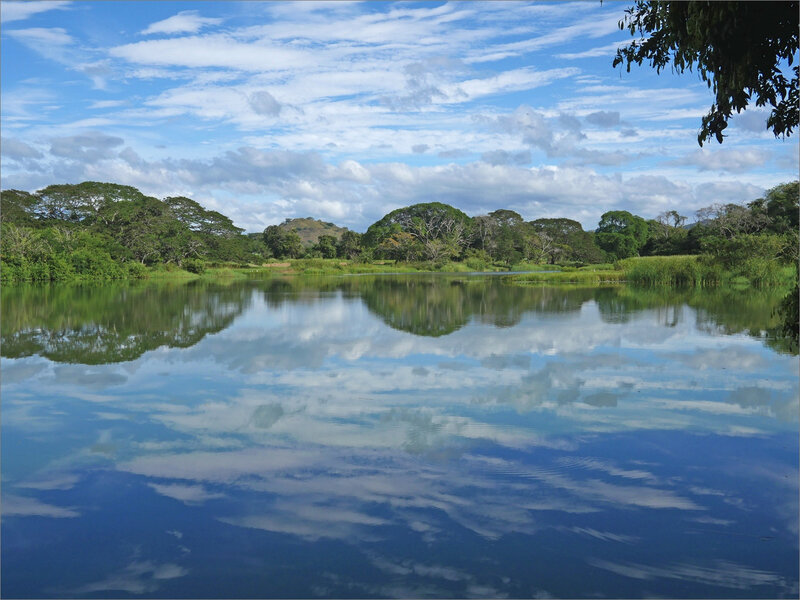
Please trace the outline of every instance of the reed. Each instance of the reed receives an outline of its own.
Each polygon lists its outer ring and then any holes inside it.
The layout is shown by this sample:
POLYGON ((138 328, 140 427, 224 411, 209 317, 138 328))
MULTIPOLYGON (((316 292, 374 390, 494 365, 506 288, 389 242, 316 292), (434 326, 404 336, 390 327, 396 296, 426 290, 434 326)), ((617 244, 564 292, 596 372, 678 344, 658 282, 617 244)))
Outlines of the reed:
POLYGON ((625 281, 625 272, 618 270, 577 271, 558 272, 528 273, 510 276, 509 279, 512 283, 524 285, 544 283, 556 283, 585 284, 589 285, 611 283, 620 283, 625 281))
POLYGON ((698 256, 654 256, 630 258, 622 260, 617 263, 617 268, 623 271, 628 282, 638 285, 651 286, 696 286, 701 287, 717 285, 726 279, 724 272, 708 262, 700 260, 698 256))

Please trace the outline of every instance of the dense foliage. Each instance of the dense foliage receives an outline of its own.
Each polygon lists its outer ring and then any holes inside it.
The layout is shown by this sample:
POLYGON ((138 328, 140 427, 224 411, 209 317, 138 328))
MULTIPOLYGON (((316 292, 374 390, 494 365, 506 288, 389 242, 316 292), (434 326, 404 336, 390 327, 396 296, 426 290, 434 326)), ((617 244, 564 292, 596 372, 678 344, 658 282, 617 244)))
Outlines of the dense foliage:
POLYGON ((720 270, 758 285, 776 284, 782 268, 798 260, 798 181, 780 185, 748 204, 716 204, 698 210, 693 224, 673 209, 648 220, 623 210, 603 213, 596 231, 584 231, 579 222, 565 218, 543 218, 528 222, 517 212, 503 208, 474 218, 449 205, 437 202, 417 204, 391 211, 361 234, 314 219, 287 219, 284 223, 267 227, 262 234, 245 234, 227 217, 185 197, 153 198, 132 187, 108 183, 87 182, 76 185, 53 185, 34 193, 15 190, 2 191, 0 198, 2 281, 96 279, 103 280, 144 277, 152 266, 173 265, 199 275, 215 264, 261 265, 266 259, 339 259, 369 263, 374 260, 421 261, 439 268, 456 260, 472 270, 509 267, 523 262, 573 267, 618 261, 635 256, 701 255, 701 262, 662 263, 679 271, 642 276, 642 280, 721 281, 712 272, 720 270), (306 243, 292 224, 306 227, 306 243))
POLYGON ((66 184, 49 186, 33 194, 17 190, 3 191, 0 195, 0 205, 2 269, 0 273, 3 281, 92 279, 106 280, 143 277, 149 266, 161 264, 181 266, 195 272, 202 272, 205 262, 262 262, 267 255, 264 245, 246 235, 225 216, 185 197, 172 197, 161 200, 145 195, 135 188, 111 183, 85 182, 77 185, 66 184))
POLYGON ((625 64, 629 71, 632 63, 639 65, 646 61, 659 72, 668 66, 677 71, 694 70, 715 94, 715 100, 708 114, 703 117, 698 139, 701 145, 713 136, 720 143, 723 139, 723 131, 734 111, 741 112, 752 101, 758 106, 773 107, 766 125, 778 136, 789 135, 798 124, 798 65, 790 69, 798 51, 798 33, 800 10, 796 1, 769 2, 637 0, 634 6, 626 10, 626 16, 618 25, 641 38, 618 49, 613 65, 625 64), (783 69, 790 71, 788 78, 783 69))

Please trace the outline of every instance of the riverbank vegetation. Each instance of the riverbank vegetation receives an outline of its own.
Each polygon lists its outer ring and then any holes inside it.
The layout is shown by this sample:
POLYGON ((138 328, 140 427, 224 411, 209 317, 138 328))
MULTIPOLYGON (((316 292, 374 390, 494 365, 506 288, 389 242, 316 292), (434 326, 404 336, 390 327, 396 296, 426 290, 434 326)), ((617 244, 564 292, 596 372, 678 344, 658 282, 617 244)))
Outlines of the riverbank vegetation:
POLYGON ((245 234, 231 219, 186 197, 153 198, 132 187, 109 183, 86 182, 75 185, 52 185, 33 193, 10 189, 0 194, 0 279, 4 282, 138 279, 143 278, 227 278, 243 276, 243 270, 266 273, 319 274, 401 272, 549 271, 516 276, 517 283, 549 281, 588 283, 627 281, 644 285, 692 285, 747 284, 755 286, 791 285, 798 259, 798 182, 783 184, 747 204, 712 205, 697 211, 694 223, 675 211, 666 211, 650 221, 626 211, 610 211, 603 214, 595 231, 585 231, 577 221, 559 217, 526 221, 515 211, 503 209, 472 217, 454 207, 436 201, 395 209, 371 225, 363 234, 314 219, 288 219, 259 233, 245 234))

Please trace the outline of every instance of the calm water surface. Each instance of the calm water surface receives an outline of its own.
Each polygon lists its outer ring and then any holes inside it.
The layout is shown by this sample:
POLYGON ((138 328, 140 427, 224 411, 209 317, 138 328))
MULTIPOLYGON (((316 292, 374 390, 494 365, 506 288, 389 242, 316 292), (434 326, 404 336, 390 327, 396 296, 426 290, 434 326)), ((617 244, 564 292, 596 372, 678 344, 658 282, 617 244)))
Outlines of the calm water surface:
POLYGON ((246 281, 225 285, 199 284, 7 288, 2 296, 2 597, 16 597, 749 597, 798 597, 798 361, 773 336, 776 295, 757 291, 645 292, 624 288, 511 287, 497 277, 411 276, 246 281))

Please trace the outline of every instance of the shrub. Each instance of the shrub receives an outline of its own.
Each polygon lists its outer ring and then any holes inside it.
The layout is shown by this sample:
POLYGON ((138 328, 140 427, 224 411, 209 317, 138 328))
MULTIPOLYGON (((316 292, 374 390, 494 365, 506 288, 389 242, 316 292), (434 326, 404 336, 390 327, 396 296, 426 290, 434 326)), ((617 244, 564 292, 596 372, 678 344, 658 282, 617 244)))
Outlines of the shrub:
POLYGON ((206 271, 206 266, 205 262, 200 259, 187 259, 183 261, 182 266, 186 271, 200 275, 206 271))
POLYGON ((131 261, 126 263, 126 267, 128 278, 133 279, 144 279, 148 277, 148 270, 146 266, 139 262, 135 261, 131 261))
POLYGON ((50 281, 50 271, 48 263, 45 261, 32 262, 30 266, 30 279, 33 281, 50 281))
POLYGON ((95 248, 91 249, 79 249, 73 252, 70 257, 70 261, 75 273, 83 279, 107 280, 124 278, 125 273, 118 263, 114 262, 107 251, 95 248))
POLYGON ((491 263, 491 259, 487 252, 480 250, 473 250, 468 251, 464 263, 471 271, 486 271, 491 263))

